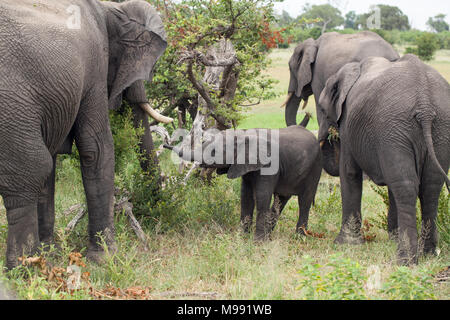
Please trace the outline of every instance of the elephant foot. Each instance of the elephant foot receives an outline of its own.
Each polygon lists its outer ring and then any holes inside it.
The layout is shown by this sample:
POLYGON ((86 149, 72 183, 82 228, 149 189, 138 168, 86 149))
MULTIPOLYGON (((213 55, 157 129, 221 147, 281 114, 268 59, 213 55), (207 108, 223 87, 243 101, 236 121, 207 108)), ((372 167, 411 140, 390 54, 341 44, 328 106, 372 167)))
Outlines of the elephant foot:
POLYGON ((400 253, 399 253, 397 257, 397 264, 401 266, 406 266, 417 265, 418 263, 418 256, 414 254, 400 253))
POLYGON ((8 229, 6 259, 6 267, 9 271, 19 265, 19 257, 35 255, 38 251, 39 237, 38 238, 37 218, 36 205, 30 205, 25 207, 13 209, 7 211, 8 229))
POLYGON ((92 245, 89 246, 86 255, 86 259, 97 264, 103 264, 105 261, 107 256, 113 256, 117 251, 117 247, 115 243, 109 243, 107 251, 97 245, 92 246, 92 245))
POLYGON ((334 241, 335 244, 348 244, 357 245, 365 243, 365 241, 363 237, 360 233, 344 232, 341 231, 334 241))
POLYGON ((270 233, 256 232, 255 234, 254 241, 256 242, 260 242, 260 243, 265 241, 270 240, 270 233))
POLYGON ((438 254, 436 249, 436 245, 428 245, 427 247, 426 243, 423 249, 423 253, 424 255, 437 256, 438 254))
POLYGON ((388 231, 388 234, 389 240, 394 241, 398 241, 398 229, 396 229, 388 231))
POLYGON ((303 226, 301 227, 297 227, 296 229, 296 233, 301 236, 307 236, 307 232, 306 230, 303 226))

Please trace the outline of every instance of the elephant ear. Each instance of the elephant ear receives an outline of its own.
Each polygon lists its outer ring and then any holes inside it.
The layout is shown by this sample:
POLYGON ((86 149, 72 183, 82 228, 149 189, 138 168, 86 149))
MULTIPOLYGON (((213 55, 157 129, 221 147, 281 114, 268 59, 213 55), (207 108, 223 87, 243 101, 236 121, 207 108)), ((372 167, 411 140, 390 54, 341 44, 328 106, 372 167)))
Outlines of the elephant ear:
POLYGON ((330 121, 336 124, 338 124, 343 112, 343 106, 349 92, 360 76, 360 63, 348 63, 342 67, 339 71, 328 79, 324 88, 320 96, 319 103, 325 113, 330 121))
POLYGON ((139 80, 144 80, 151 81, 155 64, 164 52, 167 46, 166 36, 161 18, 157 12, 151 5, 144 1, 138 0, 121 3, 104 3, 107 9, 107 29, 109 41, 109 60, 108 81, 109 103, 109 108, 116 108, 121 101, 123 91, 134 83, 139 80))
POLYGON ((250 145, 252 140, 247 136, 241 140, 236 143, 235 155, 234 164, 232 164, 228 170, 227 175, 228 179, 234 179, 242 176, 250 172, 257 171, 266 165, 266 164, 261 163, 259 147, 260 148, 264 143, 267 147, 267 139, 259 137, 255 138, 258 142, 258 149, 255 153, 252 149, 250 145), (243 157, 236 156, 239 152, 243 157))
POLYGON ((318 48, 316 42, 311 37, 302 43, 297 46, 290 60, 289 64, 291 72, 290 82, 289 87, 289 92, 295 92, 296 97, 302 97, 303 90, 307 85, 311 83, 312 79, 312 65, 315 61, 317 53, 318 48))

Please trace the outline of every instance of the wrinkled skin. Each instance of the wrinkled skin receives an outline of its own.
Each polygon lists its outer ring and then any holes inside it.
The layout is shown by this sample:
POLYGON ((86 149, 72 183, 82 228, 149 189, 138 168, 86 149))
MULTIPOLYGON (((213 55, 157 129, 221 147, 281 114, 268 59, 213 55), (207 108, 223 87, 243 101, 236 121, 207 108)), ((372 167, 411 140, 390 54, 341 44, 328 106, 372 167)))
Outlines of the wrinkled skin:
MULTIPOLYGON (((296 124, 296 118, 301 100, 307 100, 310 95, 314 95, 316 103, 316 113, 320 131, 329 129, 321 125, 325 118, 318 105, 319 97, 323 89, 328 78, 335 73, 345 64, 351 62, 359 62, 365 58, 371 56, 377 56, 384 57, 392 62, 400 58, 392 46, 378 35, 369 31, 365 31, 355 34, 340 34, 333 32, 324 34, 316 40, 308 39, 297 46, 289 62, 290 74, 290 81, 288 92, 293 95, 287 102, 285 113, 285 118, 287 126, 296 124)), ((332 145, 325 145, 322 149, 324 161, 323 165, 326 172, 333 176, 339 176, 339 169, 336 163, 329 160, 334 159, 334 154, 339 152, 339 144, 333 141, 332 145)))
POLYGON ((108 116, 108 109, 121 105, 123 92, 139 80, 150 80, 154 65, 166 46, 165 35, 161 20, 154 8, 144 1, 131 1, 120 4, 90 0, 35 1, 31 0, 5 0, 0 3, 0 70, 0 172, 0 191, 7 211, 8 229, 6 265, 10 269, 17 265, 17 257, 23 254, 34 254, 40 242, 49 243, 53 238, 54 210, 54 174, 56 153, 69 149, 73 138, 80 153, 81 168, 89 215, 89 240, 87 258, 100 262, 104 251, 97 240, 100 233, 109 247, 114 250, 113 196, 114 184, 114 156, 113 143, 108 116), (74 17, 65 10, 75 4, 81 12, 81 28, 68 28, 67 21, 74 17))
MULTIPOLYGON (((252 223, 255 206, 257 211, 255 235, 255 240, 265 240, 276 225, 278 217, 291 196, 297 195, 299 204, 299 216, 296 231, 303 234, 307 229, 309 211, 315 196, 322 169, 321 153, 318 142, 312 133, 300 126, 291 126, 279 130, 278 148, 279 152, 279 169, 273 174, 262 174, 262 168, 267 166, 257 157, 255 164, 249 161, 249 139, 242 139, 239 143, 237 137, 247 134, 248 135, 252 132, 257 135, 259 143, 267 144, 269 150, 271 150, 272 142, 271 136, 275 130, 269 130, 270 134, 266 137, 260 134, 259 128, 251 131, 237 131, 229 130, 225 131, 234 136, 232 163, 227 158, 224 143, 225 139, 215 139, 219 136, 214 136, 214 140, 208 140, 203 143, 203 149, 210 148, 211 154, 215 154, 216 150, 223 150, 222 158, 227 159, 229 163, 220 164, 213 162, 206 163, 203 159, 200 167, 216 168, 218 174, 225 174, 231 179, 242 177, 241 190, 241 223, 244 231, 248 233, 252 223), (246 145, 245 158, 245 164, 237 164, 236 151, 246 145), (274 195, 274 202, 271 208, 272 195, 274 195)), ((191 162, 194 158, 194 153, 180 149, 169 147, 186 160, 191 162)))
MULTIPOLYGON (((416 223, 416 198, 420 199, 422 214, 422 228, 423 252, 428 253, 435 253, 437 241, 436 219, 439 195, 444 181, 449 184, 447 174, 450 162, 450 87, 447 81, 436 71, 423 63, 414 55, 406 55, 394 63, 383 58, 373 57, 365 59, 360 63, 350 63, 341 68, 339 72, 328 79, 319 101, 326 118, 322 125, 326 127, 334 126, 339 129, 340 152, 335 160, 339 165, 343 211, 341 231, 336 239, 336 243, 361 243, 361 209, 362 175, 363 170, 377 185, 388 185, 390 206, 388 217, 388 230, 398 241, 398 263, 406 265, 417 262, 419 253, 416 223)), ((319 140, 325 140, 327 135, 321 134, 319 140)))

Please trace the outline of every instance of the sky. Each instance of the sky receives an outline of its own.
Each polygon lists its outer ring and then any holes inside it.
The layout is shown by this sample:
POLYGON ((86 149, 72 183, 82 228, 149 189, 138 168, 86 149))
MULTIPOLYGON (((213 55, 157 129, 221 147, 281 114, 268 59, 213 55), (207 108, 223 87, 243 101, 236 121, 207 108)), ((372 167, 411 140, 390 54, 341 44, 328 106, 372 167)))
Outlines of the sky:
POLYGON ((408 17, 411 27, 420 30, 428 30, 426 23, 429 17, 433 17, 440 13, 447 14, 446 21, 450 24, 450 0, 367 0, 285 0, 281 3, 275 3, 275 10, 280 13, 284 10, 288 12, 292 17, 296 17, 302 13, 303 6, 307 3, 317 5, 329 3, 340 10, 343 17, 348 12, 353 10, 358 14, 370 12, 370 5, 383 4, 399 7, 408 17))

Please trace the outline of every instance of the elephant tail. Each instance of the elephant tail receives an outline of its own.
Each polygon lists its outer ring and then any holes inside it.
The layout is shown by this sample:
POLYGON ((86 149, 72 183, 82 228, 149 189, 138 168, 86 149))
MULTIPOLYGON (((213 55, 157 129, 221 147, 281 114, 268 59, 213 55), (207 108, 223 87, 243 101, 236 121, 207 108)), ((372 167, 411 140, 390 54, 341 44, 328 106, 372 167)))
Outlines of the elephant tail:
POLYGON ((436 156, 433 145, 432 134, 432 123, 436 114, 432 114, 419 112, 416 114, 416 118, 420 124, 422 128, 424 138, 428 151, 430 157, 437 167, 442 174, 448 190, 450 193, 450 181, 446 173, 441 166, 436 156))

